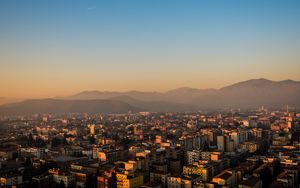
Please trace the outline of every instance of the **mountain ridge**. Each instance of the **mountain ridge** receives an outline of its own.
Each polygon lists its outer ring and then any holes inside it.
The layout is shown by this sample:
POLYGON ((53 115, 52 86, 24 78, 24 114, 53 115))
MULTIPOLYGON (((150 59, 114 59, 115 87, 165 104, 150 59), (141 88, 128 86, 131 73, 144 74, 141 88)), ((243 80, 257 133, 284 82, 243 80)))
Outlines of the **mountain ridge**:
POLYGON ((246 84, 251 83, 265 82, 272 83, 287 83, 300 84, 300 81, 289 79, 277 81, 270 80, 265 78, 260 78, 256 79, 251 79, 235 83, 231 84, 227 86, 222 87, 218 89, 212 88, 203 88, 205 89, 189 87, 185 86, 172 89, 169 90, 164 92, 150 91, 145 91, 131 90, 122 92, 120 91, 109 91, 91 90, 85 90, 83 91, 70 96, 66 97, 67 98, 78 95, 83 94, 88 94, 93 93, 97 94, 106 93, 104 94, 113 93, 115 94, 128 93, 136 92, 141 93, 154 93, 161 94, 168 93, 176 91, 182 91, 186 90, 197 91, 221 90, 226 88, 238 85, 246 84))
MULTIPOLYGON (((156 112, 187 112, 205 109, 217 109, 230 107, 245 108, 250 108, 262 106, 273 108, 279 108, 287 104, 300 109, 300 101, 298 96, 300 95, 300 82, 292 80, 273 81, 267 79, 261 78, 259 79, 253 79, 240 82, 218 89, 200 89, 187 87, 183 87, 163 92, 146 92, 133 90, 124 92, 106 91, 99 91, 95 90, 89 91, 85 91, 72 95, 71 96, 52 100, 61 100, 61 103, 66 104, 70 101, 77 103, 76 101, 80 101, 84 108, 82 109, 88 109, 84 103, 86 102, 93 106, 94 111, 90 109, 91 112, 97 111, 102 112, 137 111, 142 110, 156 112), (117 109, 113 110, 114 102, 118 103, 127 110, 117 109), (102 100, 102 103, 98 101, 97 105, 91 104, 96 100, 102 100), (110 101, 109 106, 108 104, 104 105, 103 101, 110 101)), ((68 111, 75 111, 71 107, 66 108, 58 104, 58 107, 68 111)), ((0 108, 0 112, 7 107, 2 105, 0 108)), ((43 112, 46 109, 39 109, 43 112)), ((34 103, 34 101, 26 101, 28 102, 34 103)), ((51 99, 45 99, 49 101, 51 99)), ((30 110, 30 105, 28 107, 30 110)))
POLYGON ((31 99, 16 103, 5 104, 0 106, 0 114, 5 115, 19 115, 41 113, 46 113, 44 114, 51 113, 128 113, 129 111, 136 112, 143 110, 143 109, 136 107, 130 105, 126 103, 121 101, 105 100, 100 99, 88 100, 71 100, 53 99, 31 99))
MULTIPOLYGON (((197 106, 206 108, 211 107, 225 106, 229 105, 251 107, 265 104, 271 107, 277 107, 285 103, 294 103, 299 104, 299 100, 296 99, 296 95, 300 94, 300 82, 288 79, 280 81, 274 81, 263 78, 253 79, 235 83, 218 89, 200 89, 188 87, 182 87, 163 92, 140 92, 133 94, 129 92, 105 92, 106 95, 101 94, 93 96, 95 98, 112 98, 121 95, 126 95, 138 100, 151 102, 152 101, 163 101, 187 104, 192 104, 197 106), (246 99, 252 99, 247 101, 246 99)), ((77 99, 85 99, 86 95, 77 94, 77 99)))

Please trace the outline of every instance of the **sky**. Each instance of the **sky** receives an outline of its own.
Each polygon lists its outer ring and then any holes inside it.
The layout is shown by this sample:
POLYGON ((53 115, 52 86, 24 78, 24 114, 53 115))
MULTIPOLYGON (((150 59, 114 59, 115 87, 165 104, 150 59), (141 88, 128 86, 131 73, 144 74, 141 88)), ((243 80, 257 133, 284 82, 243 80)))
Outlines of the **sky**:
POLYGON ((179 87, 210 88, 219 88, 237 82, 255 78, 265 78, 273 80, 283 80, 287 79, 300 80, 300 0, 158 0, 101 0, 97 1, 85 0, 70 1, 64 0, 0 0, 0 97, 15 98, 40 98, 71 95, 84 90, 99 90, 122 91, 134 90, 149 91, 165 91, 179 87))

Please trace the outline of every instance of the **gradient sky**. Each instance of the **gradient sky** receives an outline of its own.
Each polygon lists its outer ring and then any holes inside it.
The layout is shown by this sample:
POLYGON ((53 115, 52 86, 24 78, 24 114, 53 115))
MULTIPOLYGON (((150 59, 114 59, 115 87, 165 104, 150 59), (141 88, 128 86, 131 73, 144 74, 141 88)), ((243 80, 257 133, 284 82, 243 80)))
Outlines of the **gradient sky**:
POLYGON ((0 0, 0 97, 17 98, 28 98, 62 96, 70 95, 83 90, 114 90, 123 91, 127 90, 162 91, 184 86, 199 88, 218 88, 232 83, 254 78, 266 78, 274 80, 292 79, 300 81, 300 0, 238 0, 205 0, 110 0, 88 1, 38 0, 34 1, 14 0, 0 0))

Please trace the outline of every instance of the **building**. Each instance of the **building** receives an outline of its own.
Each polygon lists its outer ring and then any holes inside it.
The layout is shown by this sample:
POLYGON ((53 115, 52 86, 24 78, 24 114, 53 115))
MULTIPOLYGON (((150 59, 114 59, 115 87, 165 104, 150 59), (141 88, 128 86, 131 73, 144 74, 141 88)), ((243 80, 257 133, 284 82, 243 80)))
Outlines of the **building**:
POLYGON ((150 182, 161 183, 163 187, 167 187, 167 183, 168 179, 167 178, 172 174, 170 173, 169 173, 161 171, 153 171, 155 172, 150 172, 150 182))
POLYGON ((20 151, 20 155, 21 157, 25 157, 32 156, 32 155, 38 158, 39 158, 43 159, 45 156, 46 155, 45 148, 21 148, 20 151))
POLYGON ((245 149, 247 150, 251 153, 252 153, 256 152, 259 148, 259 144, 256 142, 245 142, 241 144, 240 143, 240 147, 241 149, 245 149))
POLYGON ((36 188, 46 188, 51 186, 52 180, 53 179, 52 175, 44 175, 40 176, 36 176, 32 178, 32 182, 35 186, 36 184, 36 188))
POLYGON ((239 183, 238 188, 263 188, 262 183, 262 181, 258 178, 252 177, 250 177, 245 179, 239 183))
POLYGON ((62 183, 60 182, 62 181, 66 187, 71 186, 75 184, 75 178, 74 174, 62 172, 61 170, 57 169, 51 169, 47 172, 53 176, 53 181, 58 184, 62 183))
POLYGON ((181 177, 173 176, 169 176, 168 179, 168 188, 181 188, 181 177))
POLYGON ((169 160, 170 171, 171 175, 179 175, 181 173, 181 169, 182 169, 180 160, 170 159, 172 160, 169 160))
POLYGON ((194 175, 190 175, 192 176, 172 176, 168 177, 168 188, 192 188, 194 184, 200 181, 200 176, 194 175))
POLYGON ((97 177, 97 187, 100 188, 112 188, 116 187, 116 181, 115 176, 113 176, 101 175, 97 177))
POLYGON ((213 174, 213 170, 212 166, 211 166, 207 164, 200 164, 202 165, 185 166, 183 168, 183 174, 187 176, 197 175, 200 176, 200 180, 204 181, 208 181, 212 178, 213 174))
POLYGON ((13 159, 18 157, 18 152, 19 146, 14 145, 11 145, 7 146, 1 146, 0 151, 0 158, 7 160, 13 159))
POLYGON ((236 187, 237 185, 237 179, 235 171, 231 170, 226 170, 217 175, 212 178, 212 182, 217 183, 219 185, 223 186, 236 187))
POLYGON ((128 171, 124 171, 123 173, 118 173, 116 174, 117 180, 117 188, 136 188, 143 185, 143 177, 142 175, 138 175, 133 173, 129 173, 128 171))
POLYGON ((113 163, 119 160, 122 160, 124 157, 124 150, 110 150, 108 151, 99 151, 98 154, 98 159, 101 161, 106 162, 113 163))
POLYGON ((218 151, 224 152, 225 150, 225 137, 223 136, 217 136, 217 145, 218 151))
POLYGON ((201 151, 197 150, 193 150, 191 151, 187 151, 186 157, 187 155, 187 164, 190 165, 191 165, 195 162, 199 161, 201 158, 201 151))
POLYGON ((4 175, 6 176, 1 176, 0 179, 0 183, 1 187, 4 186, 8 186, 19 185, 23 183, 23 180, 22 175, 13 173, 9 174, 4 175))

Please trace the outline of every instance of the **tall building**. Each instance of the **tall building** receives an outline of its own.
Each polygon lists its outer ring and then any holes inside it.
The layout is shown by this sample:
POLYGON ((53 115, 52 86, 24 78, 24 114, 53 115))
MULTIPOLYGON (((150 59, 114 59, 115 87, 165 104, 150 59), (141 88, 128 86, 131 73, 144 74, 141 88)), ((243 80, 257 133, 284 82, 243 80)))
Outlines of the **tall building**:
POLYGON ((223 136, 217 136, 217 145, 218 151, 220 151, 224 152, 225 150, 225 137, 223 136))
POLYGON ((234 144, 234 149, 237 149, 239 145, 239 133, 237 132, 231 132, 230 134, 230 138, 233 140, 234 144))
POLYGON ((199 161, 201 158, 201 151, 197 150, 193 150, 191 151, 187 151, 187 164, 190 165, 191 165, 195 162, 199 161))

